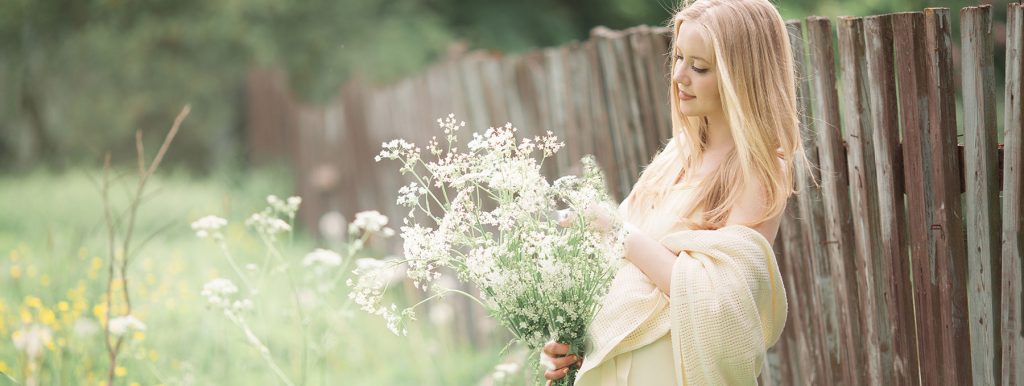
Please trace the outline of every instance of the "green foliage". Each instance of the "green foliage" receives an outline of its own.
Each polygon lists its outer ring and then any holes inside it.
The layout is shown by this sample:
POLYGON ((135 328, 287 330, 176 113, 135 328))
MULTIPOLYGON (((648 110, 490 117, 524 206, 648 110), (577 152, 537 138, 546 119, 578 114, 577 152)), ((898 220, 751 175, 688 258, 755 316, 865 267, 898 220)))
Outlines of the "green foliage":
MULTIPOLYGON (((464 41, 470 48, 517 52, 584 39, 597 24, 619 29, 641 24, 664 25, 680 2, 676 0, 530 0, 508 1, 419 0, 210 0, 143 0, 6 0, 0 6, 0 169, 29 169, 37 162, 59 167, 85 160, 96 161, 107 150, 134 157, 134 130, 163 132, 176 111, 188 102, 194 109, 175 145, 182 156, 168 160, 201 172, 229 169, 242 163, 245 73, 254 66, 279 66, 286 69, 300 100, 321 104, 331 99, 345 81, 357 75, 381 84, 417 72, 445 55, 452 43, 464 41)), ((776 2, 786 19, 802 19, 808 15, 853 16, 916 10, 935 5, 922 0, 824 0, 781 0, 776 2)), ((940 5, 950 7, 956 41, 960 7, 974 3, 958 0, 940 5)), ((998 21, 1004 4, 993 6, 998 21)))
MULTIPOLYGON (((146 325, 144 333, 131 335, 119 362, 125 374, 116 378, 118 385, 192 384, 280 384, 244 335, 218 311, 209 309, 200 292, 206 282, 215 277, 232 277, 233 271, 212 241, 199 239, 188 226, 191 221, 209 214, 223 215, 230 221, 223 234, 241 264, 263 262, 264 245, 242 224, 247 215, 265 206, 266 193, 288 196, 286 174, 257 172, 240 182, 227 182, 223 179, 197 179, 182 171, 164 177, 154 176, 148 202, 143 203, 136 228, 140 241, 159 231, 138 253, 129 267, 128 282, 132 297, 133 313, 146 325)), ((37 324, 49 327, 52 339, 41 355, 39 384, 96 384, 105 379, 107 362, 102 332, 83 333, 83 324, 97 326, 105 311, 106 241, 99 195, 92 181, 100 171, 78 170, 62 174, 35 172, 19 177, 0 177, 0 251, 0 340, 0 371, 25 384, 26 357, 10 341, 25 325, 37 324)), ((495 342, 489 350, 474 351, 454 338, 450 330, 426 321, 411 324, 409 337, 399 338, 386 329, 379 318, 355 312, 339 316, 334 308, 309 316, 314 322, 333 321, 331 325, 321 327, 335 332, 329 346, 302 370, 302 340, 296 322, 292 293, 284 282, 270 283, 257 299, 257 312, 248 317, 255 333, 265 342, 278 364, 296 381, 305 373, 306 384, 427 385, 475 384, 497 361, 502 342, 495 342)), ((281 250, 300 269, 302 256, 312 249, 314 242, 298 234, 294 245, 281 250)), ((134 185, 132 177, 125 177, 112 192, 114 203, 123 204, 134 185)), ((322 294, 322 299, 346 299, 341 286, 334 293, 322 294)), ((0 375, 0 385, 7 384, 5 376, 0 375)))

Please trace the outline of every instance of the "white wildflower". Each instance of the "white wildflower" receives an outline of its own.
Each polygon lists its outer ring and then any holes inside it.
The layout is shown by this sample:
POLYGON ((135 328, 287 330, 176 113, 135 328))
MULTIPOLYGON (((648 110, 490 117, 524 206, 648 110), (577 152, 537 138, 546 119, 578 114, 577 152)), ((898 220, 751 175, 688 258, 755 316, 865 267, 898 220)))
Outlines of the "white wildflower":
POLYGON ((355 220, 349 225, 349 232, 353 234, 357 234, 361 232, 370 233, 380 232, 388 222, 388 218, 375 210, 358 212, 355 216, 355 220))
POLYGON ((231 280, 223 278, 216 278, 204 284, 201 295, 205 297, 210 304, 216 307, 223 308, 229 308, 231 305, 231 297, 238 292, 238 288, 231 280))
POLYGON ((227 220, 220 217, 209 215, 192 222, 191 226, 196 235, 201 238, 206 238, 210 236, 217 238, 221 237, 220 229, 227 225, 227 220))
POLYGON ((342 262, 342 257, 337 253, 330 250, 318 248, 311 252, 304 257, 302 262, 303 266, 309 267, 315 265, 325 267, 334 267, 339 266, 342 262))
POLYGON ((116 336, 122 336, 128 333, 130 330, 145 331, 147 326, 132 315, 126 315, 113 318, 108 321, 108 329, 110 333, 116 336))
POLYGON ((255 228, 260 232, 268 235, 273 236, 279 233, 291 231, 291 226, 286 222, 276 217, 271 216, 263 212, 261 212, 252 214, 246 222, 247 226, 255 228))

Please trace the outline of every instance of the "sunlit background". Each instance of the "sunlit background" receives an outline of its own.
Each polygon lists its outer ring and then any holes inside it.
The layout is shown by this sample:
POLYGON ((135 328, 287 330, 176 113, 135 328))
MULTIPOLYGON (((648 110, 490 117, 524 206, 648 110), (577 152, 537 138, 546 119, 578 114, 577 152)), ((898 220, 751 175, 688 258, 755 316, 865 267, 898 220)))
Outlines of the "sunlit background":
MULTIPOLYGON (((455 298, 424 306, 404 337, 391 334, 383 320, 352 306, 344 278, 360 258, 383 259, 402 252, 396 240, 373 234, 358 251, 346 231, 357 210, 387 209, 346 207, 338 217, 303 214, 314 221, 287 221, 294 229, 268 241, 245 221, 268 206, 267 195, 285 198, 298 194, 295 167, 287 157, 254 158, 249 135, 249 81, 254 72, 281 74, 294 100, 312 106, 331 104, 350 81, 384 87, 441 61, 478 51, 510 56, 587 39, 598 25, 618 30, 640 25, 663 26, 679 4, 665 0, 530 0, 508 1, 425 0, 10 0, 0 2, 0 333, 0 384, 97 385, 112 379, 119 385, 299 384, 312 385, 438 385, 521 384, 531 376, 527 353, 505 345, 510 338, 467 301, 455 298), (236 272, 254 278, 253 308, 244 312, 244 327, 229 317, 202 293, 205 284, 218 277, 230 277, 247 293, 236 272), (149 167, 183 106, 191 109, 141 195, 137 196, 139 172, 136 132, 141 133, 145 166, 149 167), (126 286, 133 315, 146 326, 122 334, 119 348, 109 349, 103 327, 110 315, 124 314, 126 286), (346 260, 326 279, 303 261, 316 248, 332 249, 346 260), (198 237, 190 224, 208 214, 226 218, 223 249, 215 239, 198 237), (123 278, 116 272, 126 256, 128 261, 123 278), (120 247, 131 231, 127 253, 120 247)), ((878 0, 844 1, 788 0, 776 2, 784 18, 861 16, 945 6, 951 9, 953 36, 959 39, 958 9, 977 3, 968 1, 878 0)), ((408 304, 424 297, 407 283, 396 279, 394 298, 408 304)), ((1005 2, 993 6, 996 21, 1005 19, 1005 2)), ((1003 57, 996 49, 996 75, 1002 77, 1003 57)), ((422 130, 437 130, 428 120, 422 130)))

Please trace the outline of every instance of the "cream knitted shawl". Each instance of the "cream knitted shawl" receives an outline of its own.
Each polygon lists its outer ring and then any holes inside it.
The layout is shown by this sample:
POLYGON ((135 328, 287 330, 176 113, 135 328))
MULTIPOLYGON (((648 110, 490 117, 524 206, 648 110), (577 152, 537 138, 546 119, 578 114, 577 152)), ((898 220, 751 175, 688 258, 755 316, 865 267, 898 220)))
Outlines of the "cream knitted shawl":
POLYGON ((588 371, 619 354, 631 351, 653 342, 671 331, 677 384, 681 386, 708 385, 755 385, 762 368, 766 351, 778 341, 786 321, 788 306, 782 280, 771 245, 760 233, 746 226, 731 225, 715 230, 683 230, 670 233, 660 239, 661 243, 679 256, 672 269, 670 296, 666 296, 634 265, 626 263, 621 266, 603 303, 590 328, 590 343, 576 382, 595 374, 588 371))

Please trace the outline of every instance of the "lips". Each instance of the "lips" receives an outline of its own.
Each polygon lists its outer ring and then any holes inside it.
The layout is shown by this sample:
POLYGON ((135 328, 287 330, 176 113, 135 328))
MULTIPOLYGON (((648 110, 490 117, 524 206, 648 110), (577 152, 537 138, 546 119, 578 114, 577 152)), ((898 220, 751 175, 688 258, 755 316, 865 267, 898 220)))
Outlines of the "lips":
POLYGON ((678 94, 679 98, 683 100, 688 100, 693 99, 696 97, 695 96, 688 94, 680 90, 679 89, 678 94))

